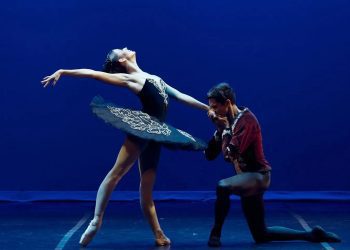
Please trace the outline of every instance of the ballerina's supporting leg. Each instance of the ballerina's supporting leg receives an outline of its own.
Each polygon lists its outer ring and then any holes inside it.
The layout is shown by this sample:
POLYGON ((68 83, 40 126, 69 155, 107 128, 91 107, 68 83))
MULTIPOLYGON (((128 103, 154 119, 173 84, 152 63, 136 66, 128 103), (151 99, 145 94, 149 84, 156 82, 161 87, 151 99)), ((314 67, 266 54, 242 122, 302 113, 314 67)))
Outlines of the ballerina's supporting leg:
POLYGON ((140 146, 136 143, 128 138, 127 137, 119 152, 116 162, 113 167, 106 176, 100 185, 97 194, 94 217, 85 231, 82 236, 79 243, 83 246, 87 246, 92 240, 100 228, 103 220, 104 213, 111 195, 116 186, 122 178, 129 170, 133 165, 137 159, 140 154, 140 146))
POLYGON ((153 190, 154 183, 156 178, 156 170, 159 159, 160 153, 160 145, 153 142, 150 142, 142 153, 140 157, 139 163, 140 177, 140 204, 143 212, 149 223, 152 230, 154 234, 155 240, 155 244, 158 246, 162 246, 169 245, 171 242, 169 238, 164 234, 159 223, 153 198, 152 194, 153 190))

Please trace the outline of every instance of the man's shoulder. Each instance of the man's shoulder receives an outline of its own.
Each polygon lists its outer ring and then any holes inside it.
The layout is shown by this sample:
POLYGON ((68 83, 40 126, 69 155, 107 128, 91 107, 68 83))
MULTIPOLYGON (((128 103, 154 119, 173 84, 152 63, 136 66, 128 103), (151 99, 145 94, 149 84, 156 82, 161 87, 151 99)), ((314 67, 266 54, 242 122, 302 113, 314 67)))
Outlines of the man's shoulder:
POLYGON ((259 123, 257 117, 255 115, 250 109, 246 108, 243 110, 245 110, 241 118, 242 118, 242 121, 247 123, 252 124, 250 125, 257 124, 259 127, 259 123))
POLYGON ((253 119, 257 120, 256 116, 255 115, 249 108, 245 107, 241 109, 242 114, 242 118, 249 119, 253 119))

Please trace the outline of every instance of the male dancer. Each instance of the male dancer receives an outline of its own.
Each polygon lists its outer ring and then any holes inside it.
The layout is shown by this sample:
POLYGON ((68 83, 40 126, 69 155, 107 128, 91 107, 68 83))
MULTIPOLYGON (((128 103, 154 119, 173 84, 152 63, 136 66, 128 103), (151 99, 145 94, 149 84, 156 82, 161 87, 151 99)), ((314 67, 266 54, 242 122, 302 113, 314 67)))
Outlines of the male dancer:
POLYGON ((214 247, 221 246, 220 240, 222 227, 229 210, 230 204, 230 194, 240 195, 243 211, 251 233, 256 243, 260 243, 272 241, 304 240, 312 242, 340 242, 340 238, 333 233, 324 231, 321 227, 317 226, 310 231, 301 231, 277 226, 267 227, 265 223, 264 212, 263 195, 270 185, 271 169, 263 153, 262 139, 260 126, 254 114, 247 108, 237 106, 236 101, 235 94, 229 84, 221 83, 210 90, 207 95, 210 108, 208 114, 209 118, 213 121, 217 128, 205 151, 205 155, 208 160, 213 160, 222 152, 226 161, 234 165, 236 175, 219 181, 216 191, 217 197, 215 205, 215 222, 210 234, 208 245, 214 247))

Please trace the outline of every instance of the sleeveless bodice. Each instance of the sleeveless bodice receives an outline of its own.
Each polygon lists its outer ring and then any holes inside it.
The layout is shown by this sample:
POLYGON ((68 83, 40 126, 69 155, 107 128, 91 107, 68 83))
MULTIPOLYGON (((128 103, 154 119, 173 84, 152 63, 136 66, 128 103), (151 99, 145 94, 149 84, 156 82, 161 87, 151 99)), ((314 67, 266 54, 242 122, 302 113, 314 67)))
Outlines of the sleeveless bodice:
POLYGON ((163 122, 165 120, 167 111, 168 103, 168 96, 166 92, 166 83, 162 80, 156 81, 152 79, 146 79, 145 83, 142 89, 138 94, 142 104, 142 111, 158 119, 163 122))

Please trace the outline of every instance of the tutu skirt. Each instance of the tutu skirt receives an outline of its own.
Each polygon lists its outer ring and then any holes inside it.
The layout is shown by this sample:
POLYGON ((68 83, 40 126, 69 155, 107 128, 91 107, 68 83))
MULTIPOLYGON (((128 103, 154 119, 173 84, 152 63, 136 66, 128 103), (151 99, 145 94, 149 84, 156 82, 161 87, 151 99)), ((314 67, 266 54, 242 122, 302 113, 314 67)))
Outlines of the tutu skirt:
POLYGON ((173 149, 196 150, 203 150, 208 146, 205 142, 198 138, 193 137, 191 134, 160 121, 156 118, 151 116, 144 112, 125 108, 121 108, 110 102, 106 102, 101 96, 95 96, 90 104, 94 114, 112 126, 121 130, 128 134, 142 139, 155 141, 163 145, 168 148, 173 149))

